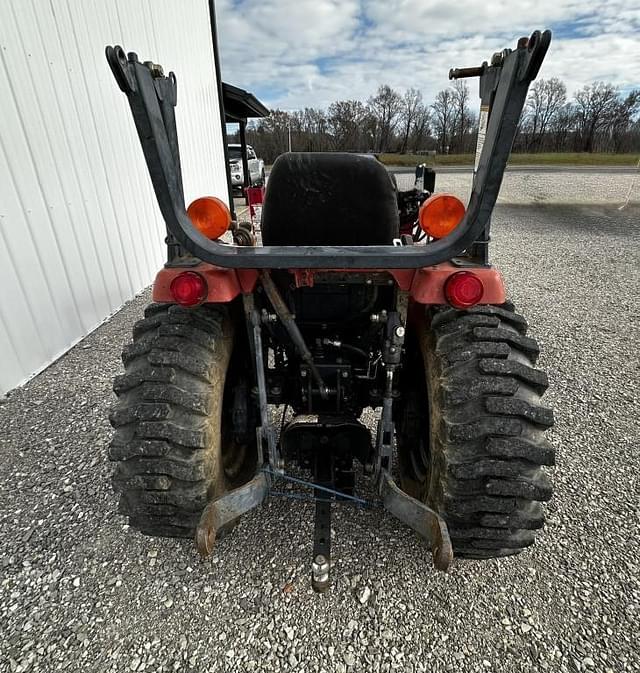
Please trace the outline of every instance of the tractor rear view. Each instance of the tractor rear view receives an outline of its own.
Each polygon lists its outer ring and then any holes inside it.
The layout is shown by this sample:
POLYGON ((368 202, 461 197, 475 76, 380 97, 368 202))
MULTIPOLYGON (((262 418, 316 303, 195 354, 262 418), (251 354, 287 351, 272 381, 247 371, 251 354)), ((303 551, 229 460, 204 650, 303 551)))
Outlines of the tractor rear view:
POLYGON ((153 298, 123 354, 125 373, 115 379, 117 402, 110 415, 115 431, 109 454, 116 463, 113 481, 132 526, 149 535, 194 537, 203 557, 210 553, 217 538, 234 526, 240 517, 291 482, 316 503, 315 532, 310 562, 313 586, 321 592, 330 584, 331 504, 348 503, 365 507, 379 504, 427 541, 437 568, 447 570, 453 557, 486 558, 514 555, 531 544, 544 522, 542 502, 551 498, 551 485, 541 468, 554 462, 554 453, 543 432, 553 424, 553 413, 541 404, 548 377, 535 367, 539 349, 524 319, 507 299, 501 274, 489 262, 490 220, 529 85, 536 75, 550 43, 550 32, 535 32, 478 67, 451 71, 450 77, 479 77, 481 105, 479 144, 472 193, 467 208, 453 195, 435 193, 433 173, 420 166, 413 190, 400 192, 384 167, 374 157, 332 153, 287 153, 277 159, 269 176, 262 213, 260 245, 247 227, 232 221, 224 203, 206 196, 185 207, 175 122, 175 76, 118 48, 107 47, 107 58, 121 89, 126 92, 167 230, 168 260, 154 283, 153 298), (371 480, 377 497, 373 503, 354 490, 359 471, 371 480), (366 409, 380 410, 374 433, 360 419, 366 409), (276 427, 274 405, 284 409, 282 428, 276 427), (219 240, 231 228, 233 244, 219 240))

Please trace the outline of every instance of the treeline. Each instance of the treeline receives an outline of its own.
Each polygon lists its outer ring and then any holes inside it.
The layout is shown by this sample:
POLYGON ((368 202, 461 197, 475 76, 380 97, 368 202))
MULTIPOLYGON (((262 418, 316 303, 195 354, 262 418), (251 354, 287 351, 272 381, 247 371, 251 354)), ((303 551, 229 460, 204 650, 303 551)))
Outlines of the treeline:
MULTIPOLYGON (((270 117, 249 123, 247 130, 247 140, 267 162, 272 162, 277 155, 288 150, 290 136, 292 151, 334 151, 423 154, 434 151, 441 154, 471 153, 475 151, 478 120, 476 112, 477 96, 471 95, 467 83, 458 79, 453 85, 439 92, 432 103, 425 102, 420 91, 412 87, 403 93, 383 84, 367 101, 347 100, 334 102, 326 109, 307 108, 296 111, 272 110, 270 117)), ((640 152, 640 88, 624 94, 615 86, 600 81, 585 86, 568 99, 566 85, 557 78, 536 81, 532 87, 521 119, 513 150, 524 152, 640 152)), ((237 133, 228 139, 237 143, 237 133)))

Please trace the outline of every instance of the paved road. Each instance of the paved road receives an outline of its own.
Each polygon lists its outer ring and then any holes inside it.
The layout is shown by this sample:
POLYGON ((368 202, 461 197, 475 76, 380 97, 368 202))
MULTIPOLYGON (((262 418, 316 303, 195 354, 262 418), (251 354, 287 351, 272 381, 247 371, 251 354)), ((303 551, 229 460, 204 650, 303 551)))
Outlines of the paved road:
POLYGON ((111 380, 120 369, 119 352, 149 295, 136 299, 37 378, 11 395, 0 407, 0 672, 206 671, 413 672, 618 672, 639 670, 640 599, 638 358, 640 282, 639 207, 499 206, 495 212, 493 254, 521 311, 527 316, 544 352, 539 365, 548 371, 552 385, 545 400, 556 409, 556 425, 550 437, 559 455, 553 475, 557 493, 548 508, 548 525, 536 546, 515 558, 485 562, 456 562, 450 574, 435 573, 420 542, 412 533, 381 512, 344 508, 335 513, 335 585, 329 594, 319 597, 309 590, 308 569, 312 528, 312 508, 275 499, 246 518, 209 561, 199 562, 191 542, 140 537, 117 512, 106 459, 111 380))
MULTIPOLYGON (((506 168, 506 173, 579 173, 596 174, 600 173, 611 174, 635 174, 639 172, 639 168, 632 166, 592 166, 558 165, 549 166, 537 165, 513 165, 506 168)), ((436 166, 435 169, 438 174, 457 173, 467 173, 472 171, 472 166, 436 166)), ((387 168, 390 172, 398 174, 413 174, 414 170, 410 167, 402 166, 388 166, 387 168)))
MULTIPOLYGON (((506 172, 519 173, 577 173, 596 174, 600 173, 611 174, 622 174, 627 175, 636 174, 640 171, 637 166, 588 166, 566 165, 515 165, 507 167, 506 172)), ((436 172, 440 174, 453 173, 466 173, 472 171, 472 166, 434 166, 436 172)), ((414 168, 405 166, 387 166, 388 171, 397 174, 414 174, 414 168)), ((271 167, 267 167, 266 172, 267 177, 270 173, 271 167)))

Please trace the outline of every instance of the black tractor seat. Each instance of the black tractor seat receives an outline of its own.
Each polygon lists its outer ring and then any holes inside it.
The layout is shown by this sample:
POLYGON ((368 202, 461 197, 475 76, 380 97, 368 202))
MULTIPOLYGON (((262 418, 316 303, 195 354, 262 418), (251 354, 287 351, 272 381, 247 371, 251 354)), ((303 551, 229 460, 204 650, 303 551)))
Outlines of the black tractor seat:
POLYGON ((399 236, 399 218, 396 191, 388 171, 374 157, 347 153, 286 153, 276 158, 269 177, 262 212, 262 240, 264 245, 290 245, 294 246, 317 245, 348 246, 389 245, 399 236))

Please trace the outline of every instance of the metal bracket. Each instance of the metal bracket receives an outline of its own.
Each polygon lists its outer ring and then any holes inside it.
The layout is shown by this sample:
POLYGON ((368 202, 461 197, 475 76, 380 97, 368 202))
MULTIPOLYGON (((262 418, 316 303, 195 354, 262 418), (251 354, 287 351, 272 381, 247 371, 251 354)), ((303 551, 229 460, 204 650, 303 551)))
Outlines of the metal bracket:
POLYGON ((535 30, 529 38, 523 38, 518 43, 518 47, 527 49, 527 54, 521 68, 519 76, 521 81, 532 81, 537 75, 550 45, 552 34, 550 30, 546 30, 542 32, 535 30))
POLYGON ((207 504, 203 511, 196 530, 196 545, 201 556, 206 558, 213 550, 218 532, 224 527, 230 524, 245 513, 261 504, 269 496, 270 482, 268 475, 260 470, 248 483, 234 490, 228 492, 207 504))
POLYGON ((410 527, 430 543, 434 565, 437 570, 447 571, 453 559, 453 551, 447 526, 444 520, 439 514, 422 502, 410 496, 400 489, 387 470, 383 470, 380 477, 380 495, 383 501, 384 508, 396 518, 410 527))
POLYGON ((258 450, 258 464, 263 465, 265 458, 263 451, 266 443, 268 461, 272 469, 281 472, 283 467, 276 440, 276 431, 271 422, 267 398, 265 372, 262 341, 262 323, 260 315, 255 307, 254 299, 252 294, 244 294, 243 299, 245 312, 250 328, 251 343, 258 394, 261 425, 256 429, 258 450))
MULTIPOLYGON (((320 488, 315 488, 314 493, 316 500, 313 555, 311 579, 313 589, 320 593, 325 592, 330 587, 331 545, 331 495, 320 488)), ((315 463, 314 476, 319 485, 325 488, 333 488, 335 485, 333 481, 333 472, 330 458, 324 455, 317 455, 315 463)))
POLYGON ((381 415, 378 423, 376 441, 375 479, 379 479, 382 471, 390 469, 390 465, 393 451, 393 441, 395 430, 392 412, 393 408, 393 389, 395 372, 400 368, 406 328, 409 294, 404 291, 398 291, 396 298, 396 311, 388 314, 386 324, 387 335, 384 350, 383 360, 386 370, 386 378, 381 415))
MULTIPOLYGON (((212 552, 219 531, 232 523, 242 515, 263 503, 270 494, 279 495, 271 489, 272 478, 281 478, 301 485, 313 487, 316 504, 314 545, 311 580, 314 591, 323 592, 330 586, 331 506, 332 498, 368 507, 373 504, 358 497, 338 492, 325 485, 307 482, 277 472, 269 468, 261 468, 250 482, 211 501, 203 510, 196 532, 196 545, 201 557, 207 557, 212 552)), ((448 570, 454 557, 447 526, 442 517, 427 505, 411 497, 400 489, 387 470, 382 470, 379 482, 379 491, 383 507, 396 518, 410 527, 429 543, 435 568, 442 571, 448 570)))
MULTIPOLYGON (((161 117, 175 172, 175 196, 178 207, 185 208, 180 156, 175 115, 175 107, 177 103, 177 81, 175 75, 172 71, 165 78, 162 66, 146 61, 144 65, 151 75, 161 117)), ((130 66, 130 62, 137 62, 138 58, 135 53, 131 53, 127 56, 121 46, 112 47, 108 46, 105 51, 108 63, 120 88, 128 97, 133 110, 135 98, 138 91, 137 81, 134 72, 130 66)), ((184 252, 170 228, 167 221, 167 235, 166 239, 167 249, 167 262, 172 263, 176 258, 180 258, 184 252)), ((138 115, 143 110, 138 102, 138 115)))
MULTIPOLYGON (((128 96, 137 90, 137 82, 134 74, 129 66, 129 58, 133 60, 131 53, 128 59, 124 49, 119 45, 113 46, 107 46, 105 49, 106 58, 118 85, 122 92, 128 96)), ((135 59, 137 62, 137 55, 135 59)))

